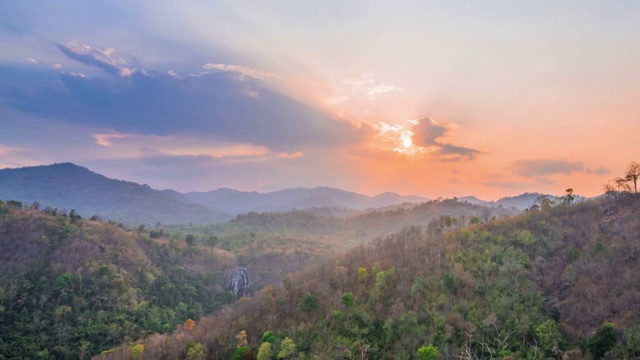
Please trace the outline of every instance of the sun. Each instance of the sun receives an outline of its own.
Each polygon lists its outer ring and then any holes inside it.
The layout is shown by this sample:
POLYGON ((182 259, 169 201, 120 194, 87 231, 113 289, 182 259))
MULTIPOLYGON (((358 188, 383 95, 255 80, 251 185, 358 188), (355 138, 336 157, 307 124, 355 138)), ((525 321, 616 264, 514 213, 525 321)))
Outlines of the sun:
POLYGON ((403 133, 401 136, 402 145, 406 148, 410 148, 413 144, 413 142, 410 134, 406 133, 403 133))

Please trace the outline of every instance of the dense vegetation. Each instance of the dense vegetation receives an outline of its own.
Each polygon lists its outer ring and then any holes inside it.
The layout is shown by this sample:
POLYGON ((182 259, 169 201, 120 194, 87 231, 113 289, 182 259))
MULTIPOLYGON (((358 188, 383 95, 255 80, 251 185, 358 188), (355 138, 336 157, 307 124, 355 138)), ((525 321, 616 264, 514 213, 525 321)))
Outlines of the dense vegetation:
POLYGON ((525 359, 564 358, 637 358, 640 354, 640 316, 636 302, 640 295, 640 197, 632 194, 571 205, 570 197, 556 207, 545 206, 508 219, 498 219, 460 229, 409 227, 361 246, 330 261, 287 276, 279 285, 267 286, 254 296, 202 319, 197 326, 185 326, 170 335, 155 335, 134 346, 114 349, 103 358, 140 358, 157 359, 190 358, 287 359, 291 358, 448 359, 512 358, 525 359))
POLYGON ((0 359, 29 358, 85 358, 127 341, 132 341, 156 332, 168 332, 189 318, 198 319, 236 298, 219 284, 225 282, 221 277, 226 269, 235 264, 235 255, 223 250, 208 247, 188 246, 184 240, 178 241, 164 238, 150 239, 147 233, 128 231, 109 223, 81 219, 75 211, 65 214, 49 209, 38 211, 37 204, 21 211, 21 203, 0 201, 0 324, 0 359))
MULTIPOLYGON (((6 358, 22 357, 63 358, 87 357, 117 345, 137 340, 151 333, 169 332, 187 319, 198 319, 236 298, 225 289, 231 270, 237 265, 247 267, 251 278, 251 293, 267 284, 281 281, 284 276, 335 253, 369 240, 377 233, 388 233, 410 223, 430 224, 433 229, 460 227, 482 213, 493 216, 480 206, 447 200, 429 202, 414 207, 372 212, 344 217, 335 217, 296 211, 281 213, 252 213, 241 215, 226 225, 200 226, 182 226, 169 230, 159 225, 155 227, 138 226, 135 230, 128 230, 94 216, 90 220, 84 219, 74 209, 68 213, 34 203, 28 206, 13 200, 0 204, 0 270, 5 275, 0 281, 0 354, 6 358)), ((505 214, 505 209, 496 209, 495 215, 505 214)))
MULTIPOLYGON (((330 214, 326 216, 319 208, 308 211, 297 210, 286 212, 253 212, 238 215, 229 222, 204 226, 198 225, 183 225, 167 227, 181 233, 192 233, 201 235, 205 238, 215 236, 220 247, 229 250, 234 250, 264 242, 259 240, 263 237, 280 238, 284 242, 309 242, 308 246, 319 249, 346 250, 369 241, 377 236, 396 232, 407 226, 420 225, 435 229, 445 229, 460 228, 475 220, 487 222, 492 218, 506 216, 514 213, 514 210, 501 207, 490 208, 451 199, 434 200, 407 207, 394 207, 388 210, 375 210, 343 216, 334 216, 330 208, 323 209, 330 214)), ((268 244, 273 247, 273 241, 268 244)))

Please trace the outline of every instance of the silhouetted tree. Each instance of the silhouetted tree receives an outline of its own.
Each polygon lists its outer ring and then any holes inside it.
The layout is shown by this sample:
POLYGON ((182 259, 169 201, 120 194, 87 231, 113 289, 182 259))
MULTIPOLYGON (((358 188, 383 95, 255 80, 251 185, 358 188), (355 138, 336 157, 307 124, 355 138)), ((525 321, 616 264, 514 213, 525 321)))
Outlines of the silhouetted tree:
POLYGON ((571 204, 571 203, 575 198, 573 194, 573 190, 572 188, 568 188, 566 191, 566 201, 570 208, 571 204))
POLYGON ((637 182, 640 177, 640 164, 634 161, 628 166, 625 177, 625 180, 629 182, 633 182, 634 188, 634 193, 637 193, 637 182))

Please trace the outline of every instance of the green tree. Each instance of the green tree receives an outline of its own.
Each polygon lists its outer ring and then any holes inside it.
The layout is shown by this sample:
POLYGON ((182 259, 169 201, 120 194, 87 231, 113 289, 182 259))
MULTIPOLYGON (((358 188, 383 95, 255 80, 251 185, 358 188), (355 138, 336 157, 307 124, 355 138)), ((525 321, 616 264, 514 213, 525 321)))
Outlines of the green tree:
POLYGON ((250 353, 252 353, 252 352, 251 348, 247 346, 245 346, 237 348, 233 355, 232 359, 235 360, 241 360, 250 353))
POLYGON ((257 360, 270 360, 273 354, 272 345, 270 342, 263 342, 258 351, 257 358, 257 360))
POLYGON ((355 297, 350 293, 344 293, 342 297, 341 298, 341 302, 344 306, 348 308, 352 307, 355 303, 355 297))
POLYGON ((272 331, 268 330, 263 333, 262 340, 263 342, 274 343, 276 339, 275 335, 272 331))
POLYGON ((282 341, 280 349, 281 347, 281 349, 277 356, 277 359, 289 359, 293 358, 296 354, 297 350, 296 344, 293 341, 293 340, 288 337, 287 337, 282 341))
POLYGON ((203 347, 200 343, 197 343, 191 347, 187 352, 186 357, 187 360, 200 360, 205 359, 205 353, 203 347))
POLYGON ((603 357, 607 352, 613 348, 617 340, 613 323, 606 323, 603 327, 599 328, 594 335, 594 336, 589 339, 588 347, 594 359, 599 359, 603 357))
POLYGON ((559 330, 556 322, 552 320, 547 320, 542 324, 535 328, 535 335, 539 342, 541 350, 548 356, 552 356, 553 347, 558 345, 558 344, 562 339, 562 335, 559 330))
POLYGON ((139 359, 144 350, 144 346, 141 344, 137 344, 131 348, 131 355, 132 359, 139 359))
POLYGON ((303 311, 309 314, 310 313, 319 308, 317 297, 312 294, 308 291, 307 293, 303 298, 299 305, 299 308, 303 311))
POLYGON ((419 360, 435 360, 437 356, 437 347, 435 347, 431 344, 427 345, 429 346, 424 346, 420 347, 417 351, 417 356, 419 360))
POLYGON ((358 279, 359 279, 361 283, 365 283, 367 281, 368 275, 367 269, 363 267, 359 267, 358 270, 358 279))

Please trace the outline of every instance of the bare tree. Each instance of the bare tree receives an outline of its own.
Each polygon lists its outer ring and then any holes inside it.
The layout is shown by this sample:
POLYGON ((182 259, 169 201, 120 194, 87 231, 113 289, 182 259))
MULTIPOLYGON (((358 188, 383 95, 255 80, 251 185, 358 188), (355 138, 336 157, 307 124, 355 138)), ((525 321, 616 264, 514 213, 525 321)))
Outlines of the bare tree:
POLYGON ((634 188, 634 193, 637 193, 637 182, 640 177, 640 164, 634 161, 629 164, 629 165, 627 169, 626 174, 624 179, 629 182, 633 182, 634 188))

